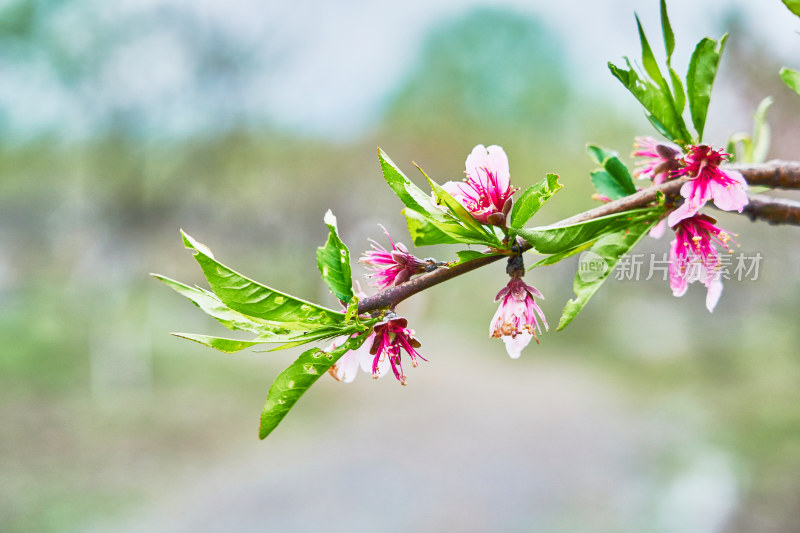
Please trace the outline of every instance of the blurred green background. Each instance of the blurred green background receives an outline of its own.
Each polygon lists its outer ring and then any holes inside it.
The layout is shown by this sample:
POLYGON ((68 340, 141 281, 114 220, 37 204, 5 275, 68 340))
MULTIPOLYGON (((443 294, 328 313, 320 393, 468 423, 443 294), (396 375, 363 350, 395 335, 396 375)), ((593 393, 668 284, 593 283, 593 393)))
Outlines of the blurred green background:
MULTIPOLYGON (((0 3, 0 530, 7 532, 118 531, 392 531, 793 532, 800 518, 800 345, 798 229, 752 224, 739 215, 719 214, 720 224, 739 235, 740 251, 764 256, 757 281, 729 281, 714 315, 707 314, 700 285, 675 300, 665 281, 610 281, 568 329, 547 335, 515 362, 487 334, 495 294, 506 282, 499 264, 426 292, 402 305, 430 361, 409 372, 409 387, 361 376, 348 386, 324 377, 266 442, 257 441, 258 416, 270 383, 298 352, 222 354, 168 335, 168 331, 227 333, 193 306, 147 275, 154 271, 189 283, 203 283, 200 270, 180 243, 179 227, 212 248, 220 260, 254 278, 302 297, 333 304, 317 274, 313 250, 326 239, 322 216, 330 207, 354 256, 380 235, 379 222, 408 245, 400 205, 380 178, 375 148, 380 145, 411 176, 414 160, 441 182, 462 176, 464 159, 475 144, 501 144, 509 156, 514 184, 525 188, 550 172, 559 173, 566 188, 538 217, 545 224, 592 206, 586 141, 629 153, 633 135, 650 133, 638 107, 605 70, 605 61, 638 52, 632 11, 638 9, 655 44, 658 30, 657 1, 577 2, 341 2, 5 0, 0 3)), ((782 64, 798 68, 799 25, 778 2, 674 1, 669 3, 678 38, 677 65, 684 65, 699 37, 732 32, 709 117, 708 140, 721 146, 731 133, 750 129, 750 114, 762 97, 773 95, 771 158, 798 159, 800 99, 780 84, 776 74, 782 64)), ((542 306, 553 325, 571 292, 575 260, 527 276, 547 297, 542 306)), ((662 254, 669 242, 648 239, 637 252, 662 254)), ((416 253, 450 260, 456 250, 444 247, 416 253)))

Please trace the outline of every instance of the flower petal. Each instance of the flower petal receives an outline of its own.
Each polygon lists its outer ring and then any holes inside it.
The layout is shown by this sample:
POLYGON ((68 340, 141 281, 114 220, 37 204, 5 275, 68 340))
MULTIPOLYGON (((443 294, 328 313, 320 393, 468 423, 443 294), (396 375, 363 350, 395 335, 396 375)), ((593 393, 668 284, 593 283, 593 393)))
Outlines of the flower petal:
POLYGON ((503 191, 504 191, 510 187, 510 174, 508 158, 501 146, 493 145, 488 147, 487 167, 494 172, 497 178, 498 188, 503 191))
POLYGON ((744 178, 737 172, 730 171, 725 173, 738 184, 736 185, 726 185, 715 180, 710 183, 711 192, 714 200, 714 204, 720 209, 726 211, 735 211, 742 212, 743 208, 749 201, 748 197, 745 191, 746 187, 744 183, 744 178))
POLYGON ((706 300, 706 308, 712 313, 717 304, 721 295, 723 288, 722 280, 719 277, 711 282, 708 286, 708 290, 706 300))
POLYGON ((504 341, 507 352, 512 359, 516 359, 520 357, 522 349, 524 349, 533 337, 530 333, 521 333, 516 335, 516 337, 508 336, 503 336, 502 339, 504 341))
POLYGON ((667 225, 667 219, 662 219, 650 230, 649 235, 652 238, 656 239, 660 239, 663 235, 666 229, 667 225))
POLYGON ((679 222, 683 220, 691 217, 695 215, 698 209, 692 210, 690 203, 686 200, 683 204, 669 214, 667 221, 669 226, 672 227, 676 226, 679 222))
POLYGON ((358 351, 348 351, 333 365, 334 375, 337 380, 349 383, 355 379, 357 373, 359 362, 359 356, 358 351))

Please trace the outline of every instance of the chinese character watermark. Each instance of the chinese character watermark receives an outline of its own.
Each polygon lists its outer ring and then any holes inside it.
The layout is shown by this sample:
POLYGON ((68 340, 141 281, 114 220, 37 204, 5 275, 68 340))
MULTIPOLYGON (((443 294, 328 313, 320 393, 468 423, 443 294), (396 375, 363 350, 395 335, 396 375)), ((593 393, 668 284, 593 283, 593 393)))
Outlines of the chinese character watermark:
MULTIPOLYGON (((669 274, 670 261, 667 253, 657 254, 628 254, 620 258, 613 273, 616 280, 623 281, 647 281, 655 278, 667 281, 669 274)), ((740 252, 736 254, 720 254, 717 276, 725 280, 750 281, 757 281, 763 257, 760 252, 750 253, 740 252)), ((610 274, 608 262, 601 256, 591 251, 581 253, 578 264, 578 275, 582 281, 589 282, 603 278, 610 274)), ((685 267, 684 271, 689 278, 701 276, 704 266, 698 261, 692 260, 678 267, 685 267)))

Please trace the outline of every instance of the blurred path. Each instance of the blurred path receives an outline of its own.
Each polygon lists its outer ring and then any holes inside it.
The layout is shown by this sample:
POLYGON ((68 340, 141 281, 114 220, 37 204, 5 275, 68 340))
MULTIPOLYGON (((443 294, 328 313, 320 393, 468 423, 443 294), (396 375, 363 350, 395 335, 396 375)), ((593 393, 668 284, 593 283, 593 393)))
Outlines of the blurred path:
POLYGON ((151 532, 156 531, 182 532, 403 531, 654 531, 637 522, 652 513, 652 495, 658 484, 654 464, 686 429, 668 427, 663 420, 653 423, 636 413, 604 382, 584 368, 536 361, 535 346, 518 361, 496 361, 505 356, 499 349, 479 357, 465 354, 465 364, 453 364, 459 352, 452 347, 439 346, 425 353, 442 354, 424 369, 410 369, 408 388, 386 380, 375 383, 361 375, 351 387, 327 382, 304 398, 299 409, 266 442, 248 441, 220 463, 193 477, 153 491, 158 503, 139 509, 123 519, 87 531, 151 532), (307 419, 323 409, 330 415, 312 425, 307 419))

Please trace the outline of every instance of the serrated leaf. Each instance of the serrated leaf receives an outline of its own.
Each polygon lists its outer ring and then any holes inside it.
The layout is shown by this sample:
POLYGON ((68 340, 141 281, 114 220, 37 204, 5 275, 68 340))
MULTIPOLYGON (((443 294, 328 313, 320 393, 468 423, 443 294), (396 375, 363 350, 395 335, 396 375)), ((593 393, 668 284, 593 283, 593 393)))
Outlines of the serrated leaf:
POLYGON ((408 228, 413 243, 416 247, 440 244, 459 244, 462 240, 445 232, 428 220, 421 214, 409 208, 405 208, 402 213, 405 215, 408 228))
POLYGON ((655 124, 660 125, 660 133, 677 143, 682 145, 690 140, 690 136, 681 117, 677 113, 676 108, 669 91, 649 80, 641 77, 631 64, 629 59, 625 58, 628 69, 621 68, 609 62, 608 66, 613 76, 619 80, 643 106, 648 113, 648 118, 655 124))
POLYGON ((614 214, 567 226, 552 226, 517 230, 518 234, 522 237, 533 247, 532 251, 542 254, 559 254, 573 249, 596 239, 605 234, 623 230, 629 227, 657 220, 663 215, 663 209, 659 207, 653 207, 633 210, 614 214))
POLYGON ((463 227, 467 231, 464 235, 469 237, 481 244, 485 244, 489 246, 499 246, 500 242, 494 234, 490 232, 478 221, 473 216, 466 208, 444 189, 430 178, 426 176, 430 185, 437 204, 438 205, 446 208, 463 227))
POLYGON ((637 14, 635 15, 642 53, 642 60, 645 70, 652 80, 659 84, 663 81, 663 77, 661 73, 640 21, 637 14))
POLYGON ((206 246, 199 243, 186 233, 182 232, 184 244, 187 248, 194 251, 194 257, 202 269, 211 288, 220 301, 228 307, 249 317, 254 317, 294 330, 304 330, 315 329, 326 325, 339 324, 344 321, 344 314, 292 296, 263 285, 244 276, 215 260, 206 246))
POLYGON ((601 237, 589 250, 601 257, 606 263, 608 267, 604 274, 596 278, 588 276, 588 281, 584 281, 579 270, 574 280, 573 289, 576 297, 568 301, 564 309, 556 331, 564 329, 586 305, 591 298, 608 278, 622 256, 628 253, 657 222, 657 220, 648 222, 644 221, 601 237))
POLYGON ((800 18, 800 0, 782 0, 785 6, 794 14, 800 18))
POLYGON ((550 255, 539 261, 529 268, 529 269, 555 264, 566 258, 581 252, 593 246, 597 239, 591 240, 573 248, 562 252, 550 255))
POLYGON ((153 274, 154 277, 191 301, 207 314, 214 318, 228 329, 247 331, 260 334, 270 330, 276 333, 288 333, 290 330, 283 329, 267 322, 235 311, 224 305, 214 294, 200 288, 189 286, 164 276, 153 274))
POLYGON ((588 145, 587 150, 591 158, 603 168, 596 170, 591 173, 592 183, 599 194, 603 195, 613 200, 627 196, 636 192, 636 188, 629 170, 619 158, 617 153, 592 145, 588 145))
POLYGON ((495 253, 486 253, 473 250, 461 250, 456 253, 458 259, 457 264, 464 263, 472 260, 499 255, 495 253))
POLYGON ((384 179, 405 206, 421 214, 434 221, 441 222, 448 222, 445 211, 435 205, 430 195, 425 193, 410 180, 394 163, 383 150, 378 149, 379 160, 384 179))
MULTIPOLYGON (((663 136, 668 139, 672 139, 672 134, 666 129, 664 125, 659 122, 651 113, 645 111, 645 116, 654 128, 663 136)), ((682 141, 674 141, 679 143, 682 141)))
POLYGON ((787 86, 798 94, 800 94, 800 72, 786 68, 782 68, 779 74, 781 78, 787 86))
POLYGON ((347 303, 353 298, 352 281, 349 250, 339 237, 336 218, 329 209, 324 216, 324 221, 330 230, 325 246, 317 248, 317 264, 322 277, 333 294, 341 301, 347 303))
POLYGON ((666 3, 666 0, 660 0, 660 13, 661 17, 662 33, 665 46, 667 66, 669 66, 671 62, 671 58, 675 47, 675 40, 674 35, 668 15, 666 3))
POLYGON ((348 339, 339 347, 327 354, 318 348, 313 348, 302 353, 295 362, 282 372, 275 380, 270 388, 264 409, 261 416, 259 435, 261 439, 266 438, 279 424, 304 393, 323 375, 332 367, 334 363, 348 351, 356 349, 361 346, 368 336, 366 333, 354 338, 348 339))
MULTIPOLYGON (((470 244, 483 244, 487 243, 486 232, 467 227, 449 212, 436 205, 434 198, 430 195, 425 193, 409 180, 380 148, 378 152, 382 171, 386 181, 398 197, 408 209, 420 215, 426 221, 440 232, 450 236, 455 243, 470 244)), ((433 234, 434 232, 420 224, 415 224, 415 228, 421 233, 433 234)))
POLYGON ((234 353, 243 349, 251 347, 259 344, 263 344, 265 341, 258 340, 250 341, 217 337, 213 336, 185 333, 172 333, 174 336, 194 341, 222 352, 227 353, 234 353))
POLYGON ((691 57, 686 79, 689 106, 692 122, 697 132, 698 142, 702 142, 703 133, 713 85, 720 59, 727 37, 726 33, 718 42, 709 38, 705 38, 700 41, 691 57))
POLYGON ((519 228, 525 225, 551 197, 563 187, 558 181, 559 177, 557 174, 548 173, 544 179, 525 190, 514 203, 509 218, 509 226, 512 228, 519 228))
POLYGON ((302 333, 278 337, 272 336, 256 339, 266 343, 281 343, 279 346, 264 351, 278 351, 291 348, 312 342, 327 340, 336 337, 353 334, 363 330, 365 326, 354 323, 344 325, 340 324, 336 325, 319 327, 302 333))

